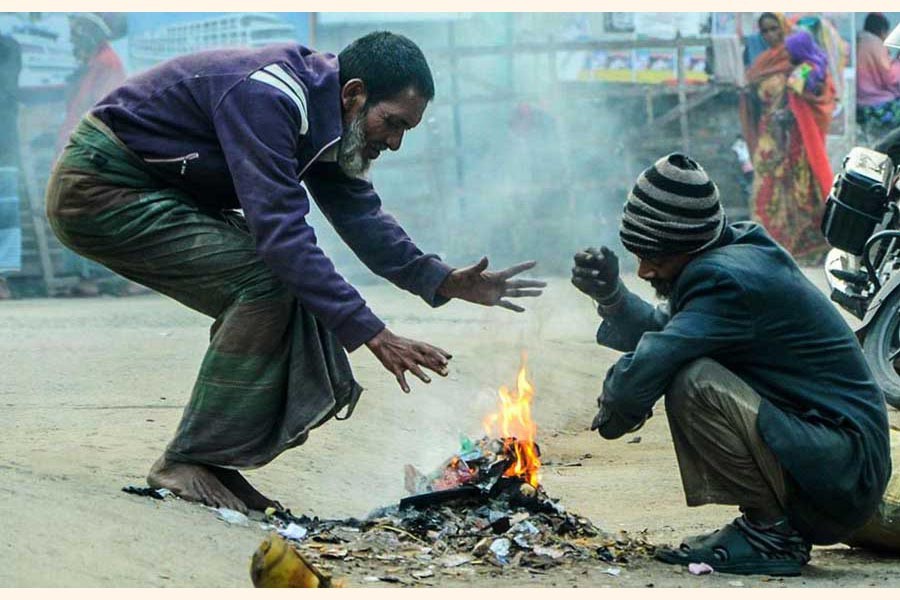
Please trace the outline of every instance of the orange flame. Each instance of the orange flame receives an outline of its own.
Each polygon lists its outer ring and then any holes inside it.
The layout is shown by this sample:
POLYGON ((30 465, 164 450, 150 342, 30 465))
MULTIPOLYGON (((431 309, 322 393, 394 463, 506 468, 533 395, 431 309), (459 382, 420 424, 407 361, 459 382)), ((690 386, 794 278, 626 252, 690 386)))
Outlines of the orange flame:
POLYGON ((504 444, 504 452, 515 455, 515 461, 509 466, 502 476, 521 478, 537 489, 540 479, 538 473, 541 463, 535 444, 537 426, 531 416, 531 407, 534 394, 534 388, 527 378, 523 357, 523 364, 518 373, 516 388, 510 391, 507 386, 502 386, 498 391, 500 398, 500 412, 490 415, 484 419, 483 425, 488 437, 500 436, 504 444))

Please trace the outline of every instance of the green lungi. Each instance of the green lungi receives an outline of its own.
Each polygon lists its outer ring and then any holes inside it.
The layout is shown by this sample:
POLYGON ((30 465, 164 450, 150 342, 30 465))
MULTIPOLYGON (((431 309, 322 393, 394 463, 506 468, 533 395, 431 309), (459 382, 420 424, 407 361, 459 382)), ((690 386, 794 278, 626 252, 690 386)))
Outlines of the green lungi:
POLYGON ((212 325, 210 343, 184 415, 165 455, 172 460, 230 468, 252 468, 264 465, 285 450, 305 442, 311 429, 334 417, 347 418, 363 390, 353 378, 347 355, 338 341, 283 285, 257 255, 253 239, 240 214, 201 207, 187 194, 164 183, 100 121, 88 115, 76 128, 49 181, 46 200, 48 220, 62 244, 118 273, 215 319, 212 325))

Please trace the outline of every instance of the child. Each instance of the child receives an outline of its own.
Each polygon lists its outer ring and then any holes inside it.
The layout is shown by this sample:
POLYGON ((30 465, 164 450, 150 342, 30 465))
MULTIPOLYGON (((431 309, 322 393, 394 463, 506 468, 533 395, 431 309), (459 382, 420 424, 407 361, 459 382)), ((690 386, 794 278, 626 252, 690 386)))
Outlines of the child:
POLYGON ((787 86, 798 94, 808 93, 817 96, 821 95, 826 82, 828 59, 824 51, 818 47, 810 33, 802 29, 798 29, 786 38, 785 45, 793 64, 797 65, 789 77, 787 86))

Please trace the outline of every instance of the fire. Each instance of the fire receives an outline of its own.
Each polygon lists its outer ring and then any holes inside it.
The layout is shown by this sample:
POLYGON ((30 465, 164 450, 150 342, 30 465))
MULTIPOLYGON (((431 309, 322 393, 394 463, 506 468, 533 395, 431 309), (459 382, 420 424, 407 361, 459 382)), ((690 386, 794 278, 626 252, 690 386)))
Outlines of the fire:
POLYGON ((503 385, 498 391, 500 398, 500 412, 487 416, 483 423, 485 431, 489 437, 499 436, 504 444, 504 452, 515 455, 515 462, 503 473, 503 477, 515 477, 526 481, 536 489, 539 484, 539 470, 541 463, 535 443, 537 426, 531 416, 531 407, 534 394, 534 388, 527 378, 524 360, 518 373, 516 387, 512 390, 503 385))

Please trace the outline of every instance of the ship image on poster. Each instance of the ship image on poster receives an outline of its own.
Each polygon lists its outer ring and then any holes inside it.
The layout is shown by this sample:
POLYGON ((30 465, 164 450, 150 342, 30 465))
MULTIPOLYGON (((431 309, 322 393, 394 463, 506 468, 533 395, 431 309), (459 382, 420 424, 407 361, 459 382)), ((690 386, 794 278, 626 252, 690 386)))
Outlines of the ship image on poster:
POLYGON ((131 67, 138 72, 173 57, 199 51, 232 47, 247 47, 256 48, 278 43, 297 42, 297 35, 294 25, 273 14, 267 13, 228 13, 194 21, 173 23, 132 36, 129 42, 129 57, 131 67))

